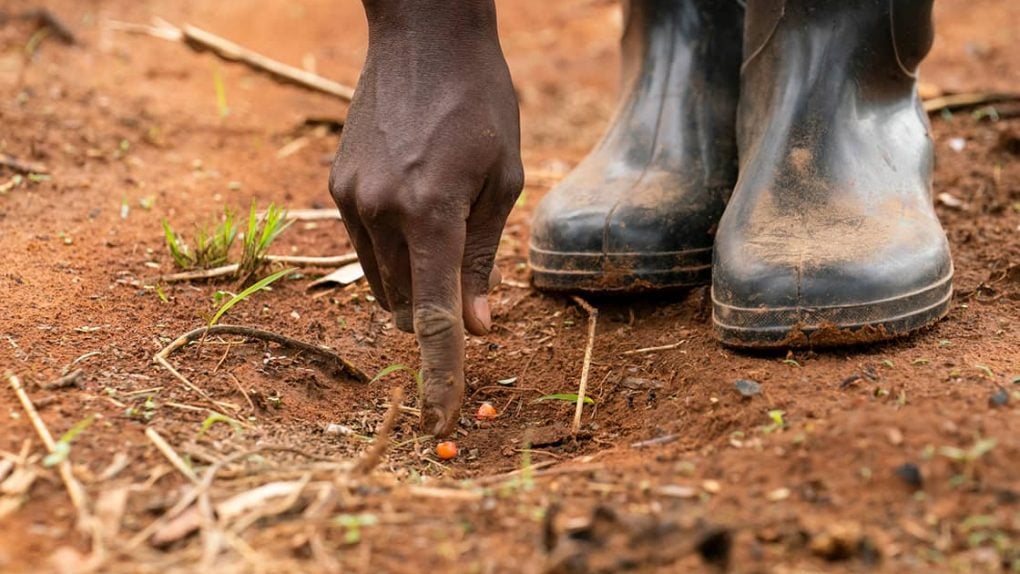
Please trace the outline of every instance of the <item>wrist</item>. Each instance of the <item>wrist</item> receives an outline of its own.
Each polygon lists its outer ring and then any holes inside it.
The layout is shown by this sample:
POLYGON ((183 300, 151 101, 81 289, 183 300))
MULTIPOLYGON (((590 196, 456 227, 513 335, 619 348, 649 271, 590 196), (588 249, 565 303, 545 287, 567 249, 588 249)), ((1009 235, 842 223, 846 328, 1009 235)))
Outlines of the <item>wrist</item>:
POLYGON ((407 44, 433 43, 453 47, 477 40, 498 40, 494 0, 362 0, 368 21, 369 35, 369 45, 386 43, 407 44))

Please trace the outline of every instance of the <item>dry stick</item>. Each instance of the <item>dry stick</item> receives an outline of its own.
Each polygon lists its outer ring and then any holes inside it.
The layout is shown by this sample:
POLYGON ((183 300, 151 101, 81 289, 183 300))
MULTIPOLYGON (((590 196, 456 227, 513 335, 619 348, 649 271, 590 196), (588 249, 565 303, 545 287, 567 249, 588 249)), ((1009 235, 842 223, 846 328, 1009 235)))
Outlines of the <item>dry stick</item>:
POLYGON ((622 355, 628 355, 641 354, 675 349, 681 346, 687 342, 687 340, 681 340, 679 342, 667 345, 637 349, 619 353, 622 355))
POLYGON ((530 473, 540 469, 559 464, 559 461, 545 461, 533 464, 526 468, 522 468, 500 474, 484 476, 479 478, 466 480, 465 482, 472 486, 483 486, 495 483, 501 483, 526 473, 530 473))
POLYGON ((579 296, 572 296, 573 300, 588 313, 588 337, 584 355, 582 370, 577 396, 577 401, 572 428, 572 434, 576 435, 580 429, 584 401, 589 374, 593 348, 595 337, 598 313, 597 309, 592 306, 579 296))
POLYGON ((307 353, 321 360, 331 363, 364 384, 371 379, 362 371, 331 350, 275 333, 247 327, 234 325, 214 325, 195 329, 180 336, 157 354, 153 359, 172 372, 188 386, 209 400, 208 395, 196 387, 173 368, 167 360, 170 354, 190 343, 211 335, 237 335, 272 342, 288 348, 307 353))
POLYGON ((947 109, 954 109, 970 107, 987 104, 1015 101, 1020 101, 1020 94, 1001 93, 989 92, 981 92, 979 93, 967 93, 942 96, 930 99, 923 102, 923 107, 927 113, 932 113, 947 109))
MULTIPOLYGON (((75 477, 69 460, 65 458, 58 465, 58 470, 73 504, 78 514, 78 527, 87 532, 93 531, 94 522, 88 507, 87 495, 82 485, 75 477)), ((50 453, 55 451, 56 444, 52 436, 24 388, 21 381, 16 375, 10 374, 8 378, 10 384, 16 394, 38 435, 50 453)))
POLYGON ((49 383, 41 385, 41 388, 45 390, 54 390, 77 385, 83 375, 83 370, 77 369, 49 383))
POLYGON ((278 79, 296 84, 349 102, 354 95, 354 89, 305 70, 284 64, 252 51, 214 34, 185 23, 182 28, 183 40, 189 47, 198 51, 209 50, 223 59, 242 63, 257 71, 263 71, 278 79))
POLYGON ((227 465, 248 457, 266 452, 291 452, 314 460, 319 458, 292 447, 278 446, 263 446, 250 450, 235 453, 224 458, 206 469, 199 483, 193 488, 186 492, 178 502, 159 518, 155 520, 129 540, 127 544, 120 546, 116 551, 121 554, 128 554, 151 537, 158 530, 182 513, 204 493, 211 487, 217 473, 227 465))
POLYGON ((219 408, 224 404, 228 404, 216 401, 204 391, 195 385, 168 362, 164 353, 174 345, 171 342, 171 347, 168 347, 155 355, 153 360, 162 366, 166 369, 188 388, 194 392, 210 404, 215 408, 219 408))
POLYGON ((50 172, 47 167, 41 164, 17 159, 7 154, 0 154, 0 166, 9 168, 19 173, 28 174, 34 173, 39 174, 46 174, 50 172))
MULTIPOLYGON (((322 257, 269 255, 264 258, 265 262, 304 266, 319 266, 323 267, 340 266, 358 261, 357 254, 351 253, 337 256, 322 257)), ((239 268, 239 264, 235 263, 219 267, 203 270, 185 272, 161 276, 157 279, 164 282, 176 282, 215 278, 235 274, 239 268)))
MULTIPOLYGON (((70 45, 74 45, 78 43, 77 39, 68 26, 67 26, 49 10, 45 8, 35 8, 20 13, 15 17, 25 20, 35 20, 40 26, 49 28, 58 39, 65 44, 70 45)), ((0 17, 0 24, 4 19, 0 17)))
POLYGON ((404 394, 401 387, 395 386, 391 393, 391 401, 379 431, 376 436, 374 441, 357 462, 351 472, 352 475, 365 475, 378 465, 389 444, 389 437, 396 422, 397 416, 401 409, 404 394))
POLYGON ((190 468, 167 441, 152 427, 147 427, 145 431, 145 435, 179 472, 187 478, 191 483, 198 483, 198 478, 193 469, 190 468))
POLYGON ((334 208, 326 208, 324 209, 292 209, 287 211, 285 215, 285 220, 306 221, 337 220, 343 219, 338 209, 334 208))
POLYGON ((250 408, 253 413, 257 412, 257 408, 247 392, 244 390, 242 385, 236 376, 232 372, 228 372, 228 375, 231 379, 240 393, 242 394, 248 404, 250 408))

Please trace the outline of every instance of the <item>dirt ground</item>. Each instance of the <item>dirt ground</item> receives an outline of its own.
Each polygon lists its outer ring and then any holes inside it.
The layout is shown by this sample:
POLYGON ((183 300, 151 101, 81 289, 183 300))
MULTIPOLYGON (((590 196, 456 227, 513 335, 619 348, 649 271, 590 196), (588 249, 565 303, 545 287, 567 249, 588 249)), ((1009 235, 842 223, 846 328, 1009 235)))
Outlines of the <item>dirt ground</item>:
MULTIPOLYGON (((0 447, 0 551, 0 572, 80 571, 123 572, 540 572, 554 561, 594 571, 873 572, 1020 572, 1020 113, 1015 103, 933 115, 938 208, 953 247, 957 295, 948 319, 909 339, 862 348, 772 355, 734 353, 713 342, 705 289, 656 298, 593 300, 600 311, 588 405, 579 441, 567 438, 574 405, 536 397, 576 391, 586 339, 586 315, 571 300, 527 288, 526 246, 530 213, 551 184, 596 142, 614 106, 620 9, 607 0, 498 1, 503 42, 521 101, 524 156, 530 182, 508 225, 498 262, 509 281, 494 293, 494 334, 467 342, 468 395, 455 460, 438 461, 432 441, 416 436, 415 384, 405 371, 367 385, 322 375, 309 360, 264 343, 215 338, 172 355, 173 364, 243 426, 211 425, 209 403, 152 361, 159 348, 208 319, 216 291, 235 289, 230 281, 160 284, 155 278, 174 269, 160 229, 164 217, 185 234, 229 208, 245 213, 252 201, 294 209, 331 207, 326 181, 338 133, 303 125, 306 117, 342 116, 346 106, 161 39, 119 31, 114 22, 190 22, 283 61, 353 85, 365 54, 366 34, 360 2, 350 1, 55 0, 44 3, 78 35, 80 44, 66 45, 28 20, 0 20, 0 153, 47 166, 51 174, 8 187, 16 173, 0 166, 0 447), (68 457, 100 527, 84 535, 57 469, 43 466, 44 449, 7 379, 18 374, 46 424, 57 437, 92 414, 96 421, 74 440, 68 457), (193 490, 186 472, 207 476, 221 467, 192 517, 208 502, 218 510, 196 533, 153 546, 144 530, 193 490), (395 384, 403 384, 408 398, 381 464, 367 477, 349 476, 342 466, 369 447, 395 384), (223 500, 264 483, 306 481, 294 497, 276 497, 242 518, 228 516, 223 500), (176 470, 144 432, 154 428, 186 462, 176 470), (470 415, 486 400, 499 410, 497 420, 477 424, 470 415), (49 389, 48 384, 74 368, 84 373, 74 386, 49 389), (740 378, 760 382, 761 394, 745 399, 735 389, 740 378), (626 354, 630 350, 671 345, 671 350, 626 354), (12 472, 32 485, 20 490, 12 472)), ((224 321, 271 330, 334 349, 370 375, 393 364, 417 365, 414 337, 397 331, 363 284, 325 292, 307 292, 309 280, 330 270, 311 268, 236 306, 224 321)), ((1015 57, 1020 4, 1010 0, 938 0, 936 46, 921 70, 922 81, 945 92, 1020 91, 1020 61, 1015 57)), ((352 251, 339 221, 295 223, 272 249, 278 254, 335 255, 352 251)), ((39 6, 27 0, 2 0, 0 15, 39 6)))

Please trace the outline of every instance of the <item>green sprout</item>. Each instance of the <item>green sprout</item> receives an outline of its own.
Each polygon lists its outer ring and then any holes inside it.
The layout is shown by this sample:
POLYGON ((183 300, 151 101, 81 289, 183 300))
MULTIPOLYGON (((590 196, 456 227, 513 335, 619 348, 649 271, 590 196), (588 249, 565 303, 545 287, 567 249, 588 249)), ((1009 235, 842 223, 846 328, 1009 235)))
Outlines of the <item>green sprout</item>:
POLYGON ((43 466, 48 468, 59 464, 67 459, 70 453, 71 447, 71 443, 83 432, 94 423, 96 416, 93 414, 82 420, 77 422, 66 432, 65 432, 55 444, 53 449, 42 461, 43 466))
POLYGON ((232 211, 225 208, 222 220, 210 234, 207 226, 199 226, 195 232, 194 244, 189 246, 181 234, 176 233, 165 218, 162 222, 165 240, 175 264, 182 269, 207 268, 218 267, 227 264, 230 249, 237 236, 237 229, 232 211))
POLYGON ((263 218, 258 218, 254 202, 250 210, 247 230, 243 238, 243 250, 236 276, 239 280, 239 285, 248 285, 252 283, 257 275, 266 264, 266 256, 269 248, 272 244, 293 222, 286 219, 286 211, 277 207, 273 204, 269 205, 263 218))
POLYGON ((241 424, 236 420, 220 413, 212 413, 202 422, 200 430, 198 433, 196 438, 200 438, 209 431, 212 427, 218 423, 228 424, 231 427, 235 434, 241 434, 242 430, 241 424))
POLYGON ((295 268, 288 268, 273 274, 260 280, 232 297, 218 309, 209 322, 209 326, 215 325, 225 313, 238 303, 242 302, 255 293, 267 288, 276 281, 295 270, 295 268))
POLYGON ((378 518, 375 514, 367 513, 359 514, 341 514, 334 517, 332 523, 343 528, 344 528, 344 543, 351 545, 359 543, 361 539, 361 528, 369 526, 376 526, 379 522, 378 518))

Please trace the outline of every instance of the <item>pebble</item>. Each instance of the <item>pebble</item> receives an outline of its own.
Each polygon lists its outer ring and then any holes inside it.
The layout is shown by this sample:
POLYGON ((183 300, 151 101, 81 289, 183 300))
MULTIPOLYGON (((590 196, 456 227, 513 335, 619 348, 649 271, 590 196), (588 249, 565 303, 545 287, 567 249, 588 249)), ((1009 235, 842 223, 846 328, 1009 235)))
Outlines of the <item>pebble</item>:
POLYGON ((993 408, 1006 406, 1009 402, 1009 394, 1004 388, 999 388, 988 398, 989 406, 993 408))
POLYGON ((923 485, 923 476, 918 466, 913 463, 905 463, 894 469, 894 474, 909 486, 915 489, 921 489, 923 485))
POLYGON ((655 492, 659 495, 672 498, 685 499, 695 498, 698 494, 698 490, 690 486, 678 485, 663 485, 656 488, 655 492))
POLYGON ((719 481, 710 479, 703 481, 702 485, 702 489, 706 492, 710 494, 718 494, 721 490, 721 485, 719 481))
POLYGON ((761 385, 756 381, 745 379, 740 379, 734 382, 734 386, 737 391, 742 397, 749 398, 753 397, 761 393, 761 385))

